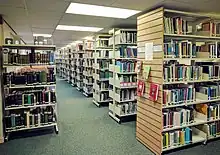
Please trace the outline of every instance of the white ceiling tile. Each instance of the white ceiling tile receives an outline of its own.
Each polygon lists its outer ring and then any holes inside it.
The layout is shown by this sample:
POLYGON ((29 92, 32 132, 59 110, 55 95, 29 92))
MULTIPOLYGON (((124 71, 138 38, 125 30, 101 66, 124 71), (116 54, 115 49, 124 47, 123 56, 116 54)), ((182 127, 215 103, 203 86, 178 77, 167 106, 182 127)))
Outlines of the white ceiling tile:
POLYGON ((1 0, 0 2, 0 6, 7 6, 16 7, 20 7, 24 8, 24 5, 23 0, 1 0))
POLYGON ((158 5, 165 0, 119 0, 115 1, 112 5, 114 7, 125 8, 129 9, 133 9, 142 11, 153 7, 156 5, 158 5))
POLYGON ((88 4, 98 5, 109 6, 117 0, 69 0, 69 1, 77 3, 81 3, 88 4))
POLYGON ((54 30, 54 29, 40 28, 36 28, 32 27, 32 31, 33 33, 44 34, 52 34, 54 30))
POLYGON ((66 10, 70 2, 58 0, 26 0, 27 2, 27 6, 29 11, 51 11, 64 13, 66 10))
POLYGON ((59 21, 60 20, 37 20, 31 19, 31 26, 37 28, 42 28, 55 29, 55 28, 57 25, 59 21))
POLYGON ((30 19, 39 20, 58 20, 62 17, 63 13, 59 12, 49 11, 45 11, 33 10, 29 10, 28 13, 28 15, 30 19))

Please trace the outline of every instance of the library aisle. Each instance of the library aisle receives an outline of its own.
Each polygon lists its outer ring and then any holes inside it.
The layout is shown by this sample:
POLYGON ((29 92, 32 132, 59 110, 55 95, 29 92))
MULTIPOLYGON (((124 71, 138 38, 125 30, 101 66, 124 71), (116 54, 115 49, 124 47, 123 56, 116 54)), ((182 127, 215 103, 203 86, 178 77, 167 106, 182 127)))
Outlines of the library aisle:
POLYGON ((152 153, 143 145, 136 140, 135 133, 135 122, 131 122, 120 125, 111 119, 108 114, 108 107, 106 107, 101 110, 95 106, 92 102, 92 98, 87 98, 81 93, 70 85, 66 81, 57 79, 57 83, 58 115, 59 134, 46 134, 23 138, 17 138, 0 145, 0 155, 71 155, 151 155, 152 153))

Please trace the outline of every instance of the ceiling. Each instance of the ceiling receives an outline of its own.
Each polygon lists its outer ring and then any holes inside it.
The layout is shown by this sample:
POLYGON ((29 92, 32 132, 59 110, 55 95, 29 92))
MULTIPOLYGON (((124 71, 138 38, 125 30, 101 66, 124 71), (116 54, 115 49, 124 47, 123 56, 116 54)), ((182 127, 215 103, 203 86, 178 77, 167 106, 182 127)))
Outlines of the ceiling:
POLYGON ((58 47, 62 47, 76 40, 79 40, 93 33, 89 32, 63 31, 55 29, 58 24, 65 25, 92 26, 103 27, 105 31, 113 27, 136 27, 136 19, 137 15, 126 19, 120 19, 100 17, 88 16, 82 15, 64 14, 67 8, 71 2, 76 2, 90 4, 109 6, 124 8, 133 9, 144 11, 150 8, 157 6, 165 5, 167 7, 174 9, 186 10, 190 11, 191 10, 195 11, 219 13, 220 14, 219 4, 219 0, 0 0, 0 13, 3 17, 11 26, 22 38, 26 43, 33 43, 33 33, 40 33, 53 34, 53 41, 58 47))

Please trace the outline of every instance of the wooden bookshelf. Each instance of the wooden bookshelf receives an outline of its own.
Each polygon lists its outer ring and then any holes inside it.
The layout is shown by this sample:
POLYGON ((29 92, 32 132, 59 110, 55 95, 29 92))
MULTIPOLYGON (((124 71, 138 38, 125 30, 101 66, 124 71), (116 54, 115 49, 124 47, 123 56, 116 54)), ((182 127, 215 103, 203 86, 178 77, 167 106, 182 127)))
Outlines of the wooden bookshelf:
MULTIPOLYGON (((210 115, 201 115, 196 106, 205 105, 217 107, 220 99, 218 95, 212 99, 208 99, 210 95, 209 93, 207 99, 199 99, 197 93, 200 92, 200 87, 208 86, 215 82, 219 82, 220 80, 218 77, 214 78, 219 73, 215 73, 215 76, 207 78, 205 70, 202 70, 199 75, 199 79, 192 79, 183 81, 174 79, 170 81, 165 80, 166 75, 165 68, 167 64, 172 64, 172 62, 176 62, 181 65, 181 64, 196 67, 196 66, 205 68, 205 64, 211 67, 219 63, 219 53, 215 50, 209 49, 209 57, 198 57, 198 52, 207 52, 205 51, 201 51, 202 48, 193 49, 193 45, 200 47, 206 44, 207 42, 218 45, 220 39, 215 32, 210 35, 198 35, 199 30, 195 29, 196 26, 201 19, 210 18, 209 15, 197 13, 187 12, 165 9, 162 7, 139 16, 137 19, 137 43, 139 51, 138 52, 138 60, 143 62, 142 67, 150 66, 151 69, 148 80, 145 79, 143 68, 138 74, 138 80, 145 81, 145 91, 143 96, 137 98, 137 115, 136 138, 153 152, 158 155, 170 150, 179 148, 197 143, 206 143, 208 140, 217 138, 220 136, 212 136, 219 133, 217 126, 220 119, 216 112, 214 118, 208 117, 210 115), (190 88, 195 89, 195 98, 191 101, 186 101, 178 103, 167 104, 164 92, 167 90, 183 86, 190 88), (193 122, 177 125, 170 127, 164 127, 165 120, 163 115, 167 113, 169 114, 176 110, 176 108, 184 110, 189 108, 193 113, 193 122), (173 46, 172 41, 180 43, 183 39, 189 41, 192 45, 187 44, 187 46, 192 47, 189 56, 186 58, 179 55, 170 58, 165 54, 166 52, 165 44, 171 41, 171 46, 173 46), (187 30, 186 34, 175 34, 165 33, 166 26, 165 17, 172 20, 179 18, 183 24, 185 19, 194 19, 187 22, 187 30), (189 142, 185 139, 180 142, 174 144, 173 140, 170 136, 181 130, 181 135, 183 130, 186 135, 186 128, 190 130, 190 134, 186 136, 192 137, 189 142), (158 84, 159 88, 158 99, 152 102, 149 98, 150 87, 151 83, 158 84), (152 59, 145 59, 145 47, 146 43, 153 43, 153 48, 152 50, 153 54, 152 59), (211 137, 206 130, 206 128, 211 130, 216 125, 215 132, 211 137), (203 45, 197 45, 197 42, 203 42, 203 45), (192 24, 192 32, 190 32, 189 28, 192 24), (193 55, 193 51, 197 51, 195 55, 193 55), (168 134, 170 140, 166 139, 168 134)), ((217 45, 215 49, 219 49, 217 45)), ((207 71, 210 73, 211 69, 207 71)), ((183 32, 183 26, 181 31, 183 32)))

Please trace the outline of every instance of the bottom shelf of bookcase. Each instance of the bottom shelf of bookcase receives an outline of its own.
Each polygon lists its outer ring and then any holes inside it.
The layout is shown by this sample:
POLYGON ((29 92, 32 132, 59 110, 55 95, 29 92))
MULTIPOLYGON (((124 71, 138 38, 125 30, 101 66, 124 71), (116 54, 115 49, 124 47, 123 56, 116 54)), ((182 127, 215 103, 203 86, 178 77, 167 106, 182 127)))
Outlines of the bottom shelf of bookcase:
POLYGON ((115 112, 115 116, 112 111, 109 110, 109 116, 113 118, 116 122, 121 123, 123 121, 124 122, 125 120, 125 122, 129 121, 134 120, 134 117, 136 120, 136 113, 132 113, 123 115, 117 115, 115 112))
POLYGON ((57 123, 52 123, 50 124, 49 124, 38 126, 28 128, 24 127, 25 128, 11 129, 6 129, 6 131, 7 133, 19 131, 29 130, 36 129, 45 128, 55 126, 57 126, 57 123))
POLYGON ((93 103, 97 106, 99 107, 104 106, 108 106, 110 101, 112 100, 100 101, 93 100, 93 103))

